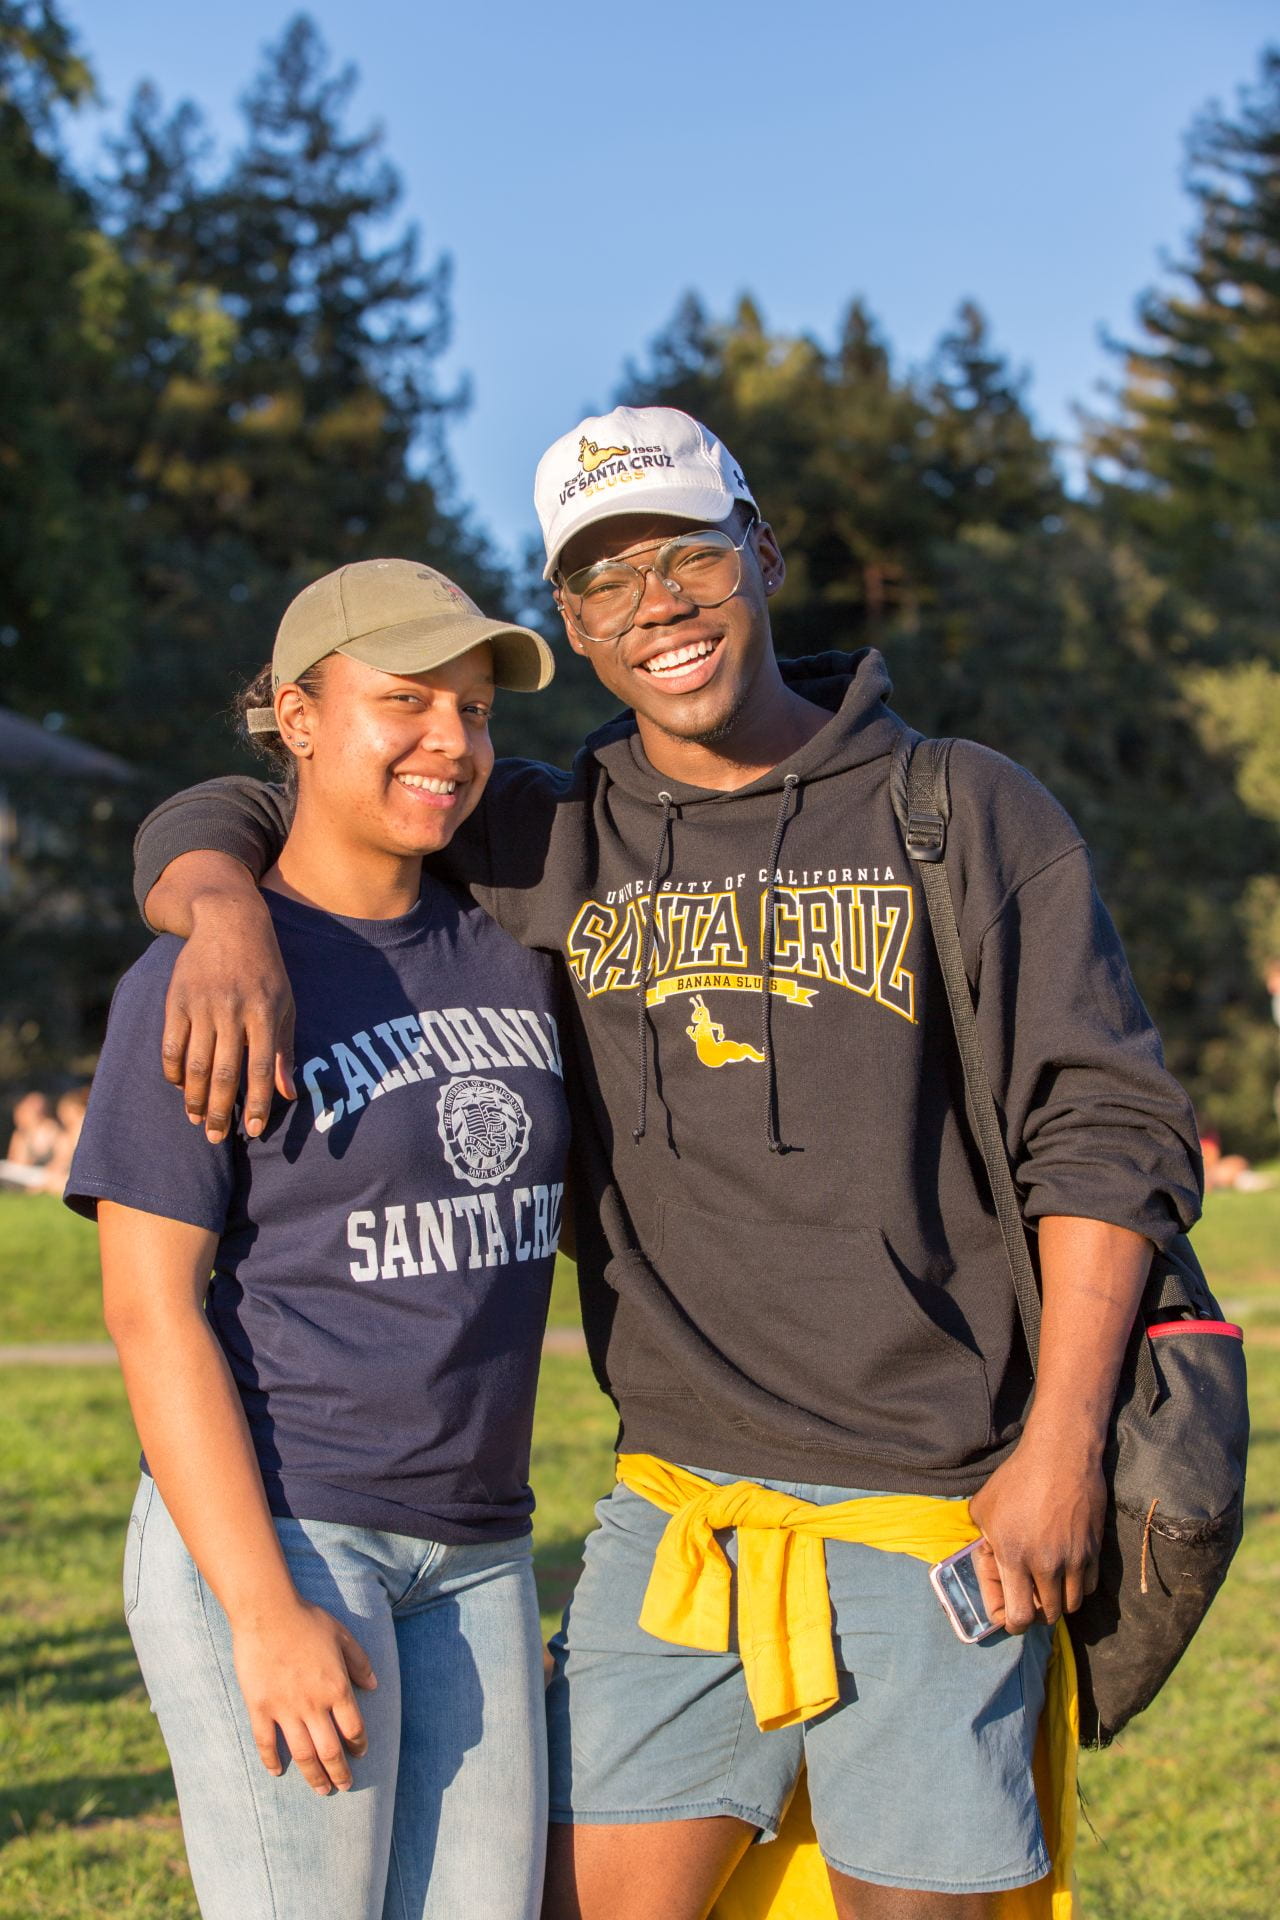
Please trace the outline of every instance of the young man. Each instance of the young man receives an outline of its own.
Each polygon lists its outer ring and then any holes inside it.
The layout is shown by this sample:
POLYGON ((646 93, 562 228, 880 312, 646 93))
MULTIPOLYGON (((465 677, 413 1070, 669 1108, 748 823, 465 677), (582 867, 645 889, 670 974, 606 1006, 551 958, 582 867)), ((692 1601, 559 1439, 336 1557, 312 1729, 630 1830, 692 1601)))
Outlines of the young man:
MULTIPOLYGON (((623 1484, 601 1505, 550 1690, 554 1826, 546 1910, 554 1920, 701 1920, 752 1838, 775 1831, 802 1762, 838 1914, 871 1920, 984 1920, 996 1892, 1035 1881, 1047 1866, 1029 1767, 1052 1623, 1091 1589, 1104 1504, 1100 1458, 1122 1350, 1151 1253, 1196 1215, 1198 1172, 1190 1107, 1168 1076, 1073 824, 1031 776, 982 747, 955 747, 948 854, 966 964, 1026 1219, 1036 1232, 1045 1312, 1035 1401, 998 1229, 970 1132, 944 994, 888 788, 892 749, 902 731, 876 651, 780 663, 772 651, 768 609, 785 562, 736 462, 705 427, 668 409, 619 410, 575 427, 541 461, 535 494, 567 641, 630 710, 588 740, 571 773, 501 762, 459 857, 461 875, 505 928, 564 959, 577 1044, 577 1254, 592 1364, 620 1409, 622 1469, 651 1489, 670 1462, 713 1486, 745 1482, 817 1507, 891 1493, 967 1498, 991 1549, 983 1590, 1010 1633, 967 1647, 954 1637, 918 1560, 848 1541, 826 1540, 839 1698, 823 1712, 760 1730, 736 1651, 690 1651, 638 1626, 667 1510, 623 1484)), ((248 1033, 247 1127, 256 1131, 287 1068, 286 993, 254 882, 283 832, 279 797, 251 782, 219 782, 167 803, 139 836, 139 886, 152 922, 191 936, 170 1008, 166 1069, 213 1134, 228 1127, 248 1033)))

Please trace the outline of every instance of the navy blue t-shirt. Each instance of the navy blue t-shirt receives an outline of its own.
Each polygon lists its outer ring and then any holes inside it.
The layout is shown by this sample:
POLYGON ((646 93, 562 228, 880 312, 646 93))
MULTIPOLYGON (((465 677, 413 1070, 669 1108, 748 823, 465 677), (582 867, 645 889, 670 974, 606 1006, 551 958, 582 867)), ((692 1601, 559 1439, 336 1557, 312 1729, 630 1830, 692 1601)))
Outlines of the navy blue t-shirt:
POLYGON ((181 942, 159 938, 119 984, 66 1194, 69 1205, 92 1217, 100 1198, 216 1231, 220 1237, 205 1309, 236 1380, 273 1513, 365 1526, 453 1544, 512 1537, 529 1530, 528 1460, 536 1377, 560 1219, 568 1128, 551 959, 522 949, 481 911, 430 880, 416 908, 402 919, 347 920, 266 894, 296 1002, 297 1103, 276 1099, 263 1136, 246 1138, 239 1111, 231 1138, 214 1147, 185 1117, 181 1091, 165 1082, 159 1062, 165 994, 181 942))

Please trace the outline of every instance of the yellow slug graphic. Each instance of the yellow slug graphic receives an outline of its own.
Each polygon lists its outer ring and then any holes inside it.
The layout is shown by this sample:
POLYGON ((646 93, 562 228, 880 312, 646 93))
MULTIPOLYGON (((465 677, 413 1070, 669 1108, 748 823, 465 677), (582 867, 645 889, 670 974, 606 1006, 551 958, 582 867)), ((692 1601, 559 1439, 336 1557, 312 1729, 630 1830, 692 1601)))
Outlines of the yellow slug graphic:
POLYGON ((610 459, 622 456, 631 450, 627 446, 618 446, 601 448, 593 441, 584 436, 580 439, 579 452, 579 460, 584 472, 590 474, 610 459))
POLYGON ((723 1026, 713 1021, 701 995, 694 995, 691 1000, 693 1010, 692 1023, 685 1030, 689 1038, 693 1040, 699 1061, 707 1067, 718 1068, 725 1064, 748 1060, 763 1064, 765 1055, 750 1045, 726 1040, 723 1026))

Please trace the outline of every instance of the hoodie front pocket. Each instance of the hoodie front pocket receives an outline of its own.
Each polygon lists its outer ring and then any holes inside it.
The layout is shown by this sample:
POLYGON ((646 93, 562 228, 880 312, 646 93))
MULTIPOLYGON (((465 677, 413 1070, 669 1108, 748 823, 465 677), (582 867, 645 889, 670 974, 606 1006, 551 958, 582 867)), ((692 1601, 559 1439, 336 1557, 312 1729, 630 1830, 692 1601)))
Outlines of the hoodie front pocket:
POLYGON ((991 1446, 993 1436, 990 1398, 983 1358, 943 1322, 955 1312, 941 1287, 905 1273, 879 1229, 830 1227, 709 1214, 665 1202, 653 1261, 675 1308, 746 1382, 779 1402, 838 1427, 849 1436, 850 1449, 865 1458, 925 1469, 958 1465, 991 1446))

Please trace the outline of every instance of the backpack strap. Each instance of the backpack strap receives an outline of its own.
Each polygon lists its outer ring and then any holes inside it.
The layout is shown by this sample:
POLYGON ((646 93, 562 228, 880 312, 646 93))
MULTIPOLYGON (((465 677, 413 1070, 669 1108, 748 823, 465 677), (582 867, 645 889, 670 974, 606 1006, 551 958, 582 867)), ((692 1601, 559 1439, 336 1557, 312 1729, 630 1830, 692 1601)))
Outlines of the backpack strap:
POLYGON ((1037 1368, 1041 1319, 1040 1295, 1007 1152, 1002 1124, 986 1069, 969 981, 965 969, 950 878, 944 859, 950 812, 949 765, 951 740, 931 740, 905 729, 895 745, 890 773, 891 794, 909 855, 917 865, 963 1070, 970 1119, 985 1164, 1033 1371, 1037 1368))

